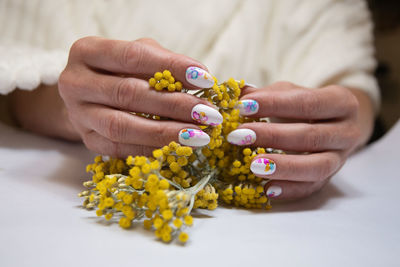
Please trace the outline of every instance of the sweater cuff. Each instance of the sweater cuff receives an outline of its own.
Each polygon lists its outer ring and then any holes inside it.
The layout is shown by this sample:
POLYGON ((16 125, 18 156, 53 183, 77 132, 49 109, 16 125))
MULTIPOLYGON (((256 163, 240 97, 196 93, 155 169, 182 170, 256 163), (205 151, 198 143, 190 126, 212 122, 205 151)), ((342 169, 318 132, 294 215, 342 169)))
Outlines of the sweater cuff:
POLYGON ((38 87, 42 83, 48 85, 53 85, 57 83, 59 75, 65 67, 68 57, 68 52, 61 50, 46 50, 38 48, 18 46, 9 47, 0 45, 0 94, 6 95, 16 89, 16 88, 24 90, 32 90, 38 87))

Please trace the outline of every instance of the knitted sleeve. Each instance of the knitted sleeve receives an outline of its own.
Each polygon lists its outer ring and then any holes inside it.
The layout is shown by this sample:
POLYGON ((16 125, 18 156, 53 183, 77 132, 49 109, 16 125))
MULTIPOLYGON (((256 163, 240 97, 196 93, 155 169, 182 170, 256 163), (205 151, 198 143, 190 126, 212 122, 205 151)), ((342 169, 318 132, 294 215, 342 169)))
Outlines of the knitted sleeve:
POLYGON ((51 85, 56 83, 60 74, 67 63, 69 46, 78 38, 89 34, 97 34, 97 29, 93 19, 91 3, 94 1, 62 0, 1 0, 0 5, 0 94, 6 95, 15 89, 32 90, 42 84, 51 85))
POLYGON ((67 53, 60 50, 47 50, 39 48, 26 46, 19 46, 15 45, 11 46, 0 45, 0 94, 7 94, 17 88, 25 90, 32 90, 39 86, 41 83, 49 85, 57 83, 58 78, 66 63, 67 57, 67 53))

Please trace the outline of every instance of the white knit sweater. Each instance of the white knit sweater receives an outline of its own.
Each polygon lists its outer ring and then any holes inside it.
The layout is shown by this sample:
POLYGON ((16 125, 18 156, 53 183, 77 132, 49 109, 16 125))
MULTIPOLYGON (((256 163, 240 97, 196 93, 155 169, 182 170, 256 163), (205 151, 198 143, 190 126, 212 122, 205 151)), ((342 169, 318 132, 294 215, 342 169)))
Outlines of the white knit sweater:
POLYGON ((377 108, 379 104, 379 93, 375 78, 371 75, 376 63, 373 56, 372 25, 365 2, 361 0, 222 0, 183 1, 119 0, 114 1, 96 0, 1 0, 0 5, 0 94, 6 94, 17 88, 31 91, 41 83, 54 84, 66 64, 69 47, 78 38, 89 35, 99 35, 109 38, 131 40, 143 37, 151 37, 170 50, 190 56, 201 61, 221 80, 231 77, 242 78, 251 83, 261 86, 281 80, 289 81, 304 86, 315 88, 328 84, 338 84, 349 87, 362 89, 369 93, 377 108))

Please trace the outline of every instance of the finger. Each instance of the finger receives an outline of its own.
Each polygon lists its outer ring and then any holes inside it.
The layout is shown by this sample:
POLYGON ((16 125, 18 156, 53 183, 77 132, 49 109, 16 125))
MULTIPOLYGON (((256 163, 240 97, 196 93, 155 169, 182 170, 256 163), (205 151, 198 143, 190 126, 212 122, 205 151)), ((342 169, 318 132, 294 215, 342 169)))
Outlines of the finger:
POLYGON ((257 176, 262 178, 266 178, 274 180, 282 180, 304 182, 315 182, 322 181, 329 177, 341 167, 342 163, 342 157, 339 152, 333 151, 329 151, 327 152, 315 153, 304 155, 293 155, 271 154, 264 154, 256 156, 253 160, 250 166, 251 171, 257 176))
POLYGON ((133 75, 146 78, 150 77, 156 72, 166 70, 170 70, 177 80, 181 81, 185 88, 209 88, 215 83, 212 77, 207 71, 206 67, 194 59, 178 54, 172 52, 162 47, 156 41, 149 39, 141 39, 134 41, 127 41, 113 40, 97 37, 86 37, 75 42, 71 49, 70 57, 72 61, 76 60, 81 61, 93 68, 101 69, 115 73, 133 75), (195 66, 194 70, 198 70, 197 74, 202 74, 194 79, 193 75, 187 76, 186 73, 188 70, 190 75, 193 69, 188 69, 195 66))
POLYGON ((322 181, 316 182, 301 182, 281 181, 273 180, 269 182, 265 185, 264 191, 267 197, 272 200, 293 200, 308 197, 313 193, 318 191, 330 180, 328 179, 322 181))
POLYGON ((73 97, 80 101, 85 101, 91 103, 97 103, 124 110, 151 114, 187 122, 197 122, 202 124, 215 125, 221 124, 223 120, 222 115, 205 100, 190 94, 175 92, 160 92, 150 88, 148 82, 140 79, 132 78, 124 78, 115 76, 96 73, 88 69, 82 69, 80 75, 76 75, 72 85, 70 84, 73 93, 73 97))
POLYGON ((125 158, 130 155, 143 155, 147 156, 151 155, 152 151, 156 149, 156 147, 153 147, 141 145, 136 145, 114 142, 106 138, 94 131, 89 131, 83 136, 83 141, 88 149, 94 152, 104 155, 108 155, 114 157, 121 158, 125 158))
POLYGON ((111 109, 103 106, 92 104, 87 104, 76 116, 80 117, 83 124, 87 128, 92 129, 113 142, 158 147, 169 144, 172 141, 177 141, 184 145, 193 146, 203 146, 208 144, 210 140, 210 136, 198 129, 197 125, 174 121, 164 121, 148 119, 139 116, 133 115, 123 111, 111 109))
POLYGON ((338 122, 320 123, 311 124, 309 123, 272 123, 258 122, 242 124, 239 128, 229 133, 227 139, 231 144, 240 145, 252 145, 260 147, 268 147, 290 151, 307 152, 314 152, 330 150, 339 150, 346 149, 354 145, 357 139, 358 133, 357 129, 348 123, 343 121, 336 121, 338 122))
MULTIPOLYGON (((358 101, 350 91, 342 87, 336 86, 330 86, 319 89, 311 89, 305 88, 285 82, 280 82, 261 89, 257 89, 246 87, 240 100, 245 103, 255 101, 258 106, 257 112, 248 114, 253 117, 275 117, 295 119, 324 120, 328 119, 345 117, 351 114, 355 114, 358 108, 358 101)), ((241 114, 246 115, 246 106, 238 104, 241 114)))

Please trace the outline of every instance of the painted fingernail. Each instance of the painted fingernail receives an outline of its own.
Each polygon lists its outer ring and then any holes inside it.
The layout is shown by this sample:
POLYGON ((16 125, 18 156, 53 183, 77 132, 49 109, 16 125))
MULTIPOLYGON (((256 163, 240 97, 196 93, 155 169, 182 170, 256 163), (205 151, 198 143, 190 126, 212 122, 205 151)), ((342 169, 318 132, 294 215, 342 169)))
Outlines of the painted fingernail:
POLYGON ((222 123, 223 122, 223 118, 221 114, 215 109, 209 106, 202 104, 198 104, 193 107, 191 114, 192 118, 199 123, 203 124, 212 125, 218 125, 222 123))
POLYGON ((229 143, 236 145, 248 145, 253 144, 256 140, 256 134, 253 130, 249 129, 237 129, 228 134, 227 139, 229 143))
POLYGON ((266 195, 268 198, 273 198, 279 196, 282 192, 282 188, 279 186, 273 185, 274 186, 270 186, 267 190, 266 195))
POLYGON ((274 173, 276 169, 276 165, 274 161, 266 158, 258 158, 251 163, 250 168, 253 173, 257 175, 270 175, 274 173))
POLYGON ((183 145, 191 146, 195 147, 199 146, 203 146, 207 145, 210 141, 210 137, 204 132, 200 130, 194 129, 182 129, 179 133, 179 142, 183 145))
POLYGON ((186 80, 191 84, 201 88, 211 88, 214 84, 214 80, 211 74, 210 74, 206 71, 200 68, 196 67, 188 67, 186 71, 186 80))
POLYGON ((239 101, 236 106, 239 110, 241 115, 252 115, 257 113, 259 109, 259 105, 257 101, 251 99, 248 99, 239 101))

